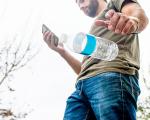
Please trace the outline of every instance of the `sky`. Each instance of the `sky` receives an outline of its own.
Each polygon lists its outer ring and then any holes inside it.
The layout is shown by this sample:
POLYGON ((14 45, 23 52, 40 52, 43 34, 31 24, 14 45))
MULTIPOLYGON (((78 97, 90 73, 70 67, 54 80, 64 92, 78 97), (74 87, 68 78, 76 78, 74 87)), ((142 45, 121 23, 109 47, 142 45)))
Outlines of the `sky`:
MULTIPOLYGON (((16 91, 12 94, 5 92, 3 94, 8 102, 12 99, 12 106, 17 113, 18 111, 25 112, 23 111, 31 112, 25 120, 60 120, 63 118, 66 102, 67 97, 73 92, 76 79, 77 75, 73 71, 61 57, 56 53, 48 48, 48 47, 44 42, 42 38, 41 29, 43 23, 47 25, 53 32, 59 36, 63 33, 67 33, 69 34, 81 31, 87 33, 93 20, 93 19, 87 17, 80 11, 78 7, 73 0, 10 0, 0 0, 0 39, 1 43, 13 40, 14 36, 19 41, 27 42, 32 41, 33 47, 35 49, 39 49, 39 52, 36 56, 26 67, 21 69, 14 74, 13 81, 9 81, 9 85, 13 87, 16 91)), ((141 78, 143 73, 148 80, 150 78, 149 74, 150 62, 150 56, 149 52, 150 50, 148 38, 150 27, 148 26, 144 32, 140 34, 141 60, 141 78)), ((147 4, 146 0, 139 0, 139 1, 146 12, 147 16, 150 16, 149 8, 147 4)), ((77 59, 82 60, 82 56, 71 52, 77 59)), ((145 94, 148 94, 145 89, 144 84, 141 82, 140 84, 145 94)), ((145 95, 141 95, 141 99, 142 97, 145 95)))

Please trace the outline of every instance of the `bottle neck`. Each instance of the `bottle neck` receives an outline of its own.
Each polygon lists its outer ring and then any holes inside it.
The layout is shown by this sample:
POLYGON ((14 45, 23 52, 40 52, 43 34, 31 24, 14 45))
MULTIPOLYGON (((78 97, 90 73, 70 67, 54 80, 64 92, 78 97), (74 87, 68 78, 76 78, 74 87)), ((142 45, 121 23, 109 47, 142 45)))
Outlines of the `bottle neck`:
POLYGON ((68 39, 68 35, 64 33, 62 34, 61 35, 59 41, 59 43, 66 43, 68 39))

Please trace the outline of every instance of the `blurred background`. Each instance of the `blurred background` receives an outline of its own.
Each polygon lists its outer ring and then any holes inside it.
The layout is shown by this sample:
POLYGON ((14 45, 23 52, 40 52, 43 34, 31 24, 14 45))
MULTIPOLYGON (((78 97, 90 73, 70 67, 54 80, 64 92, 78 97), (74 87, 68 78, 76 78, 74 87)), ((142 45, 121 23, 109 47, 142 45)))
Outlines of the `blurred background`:
MULTIPOLYGON (((92 23, 94 19, 85 16, 79 9, 74 0, 6 0, 0 0, 0 120, 62 120, 64 112, 67 98, 73 91, 77 76, 64 60, 56 53, 48 48, 48 46, 44 43, 42 34, 41 32, 43 23, 47 25, 55 34, 59 36, 63 33, 67 33, 70 34, 78 32, 88 32, 92 23)), ((150 25, 138 36, 140 37, 141 61, 140 78, 141 94, 139 98, 138 107, 138 120, 150 120, 150 91, 149 93, 150 85, 150 56, 149 52, 150 50, 149 43, 150 25)), ((141 5, 145 10, 148 17, 150 16, 149 8, 146 0, 138 0, 141 5)), ((71 52, 72 54, 80 60, 82 60, 82 56, 71 52)))

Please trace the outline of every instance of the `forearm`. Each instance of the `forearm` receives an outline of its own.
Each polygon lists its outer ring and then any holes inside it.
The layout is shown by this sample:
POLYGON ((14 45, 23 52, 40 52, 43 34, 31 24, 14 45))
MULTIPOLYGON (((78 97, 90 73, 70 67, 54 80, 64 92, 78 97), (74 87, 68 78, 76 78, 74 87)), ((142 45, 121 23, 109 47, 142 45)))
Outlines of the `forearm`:
POLYGON ((138 4, 134 3, 130 3, 126 5, 122 8, 122 13, 123 13, 129 16, 134 17, 138 19, 138 21, 134 20, 137 22, 137 28, 136 32, 140 32, 144 30, 146 27, 149 21, 148 20, 147 16, 146 16, 144 11, 138 4))
POLYGON ((71 55, 69 52, 65 51, 62 53, 59 54, 66 60, 66 61, 71 67, 77 75, 78 73, 79 75, 81 68, 81 62, 71 55))

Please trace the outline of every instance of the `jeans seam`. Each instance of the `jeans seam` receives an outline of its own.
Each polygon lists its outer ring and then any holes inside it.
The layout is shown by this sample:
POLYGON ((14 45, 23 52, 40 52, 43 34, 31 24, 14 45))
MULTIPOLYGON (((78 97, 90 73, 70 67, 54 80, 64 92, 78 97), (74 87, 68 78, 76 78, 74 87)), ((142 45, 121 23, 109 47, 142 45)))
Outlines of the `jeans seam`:
POLYGON ((123 83, 121 77, 122 77, 120 72, 120 76, 121 88, 121 93, 122 105, 123 103, 122 108, 123 120, 124 120, 124 98, 123 87, 123 83))
POLYGON ((79 95, 81 96, 83 89, 83 81, 81 81, 81 89, 79 95))
POLYGON ((85 117, 85 120, 87 120, 89 112, 90 112, 90 110, 89 108, 85 117))
MULTIPOLYGON (((134 92, 133 88, 133 84, 131 79, 128 80, 130 80, 131 92, 132 96, 134 96, 134 93, 133 90, 134 92)), ((130 76, 129 75, 129 77, 130 77, 130 76)))

